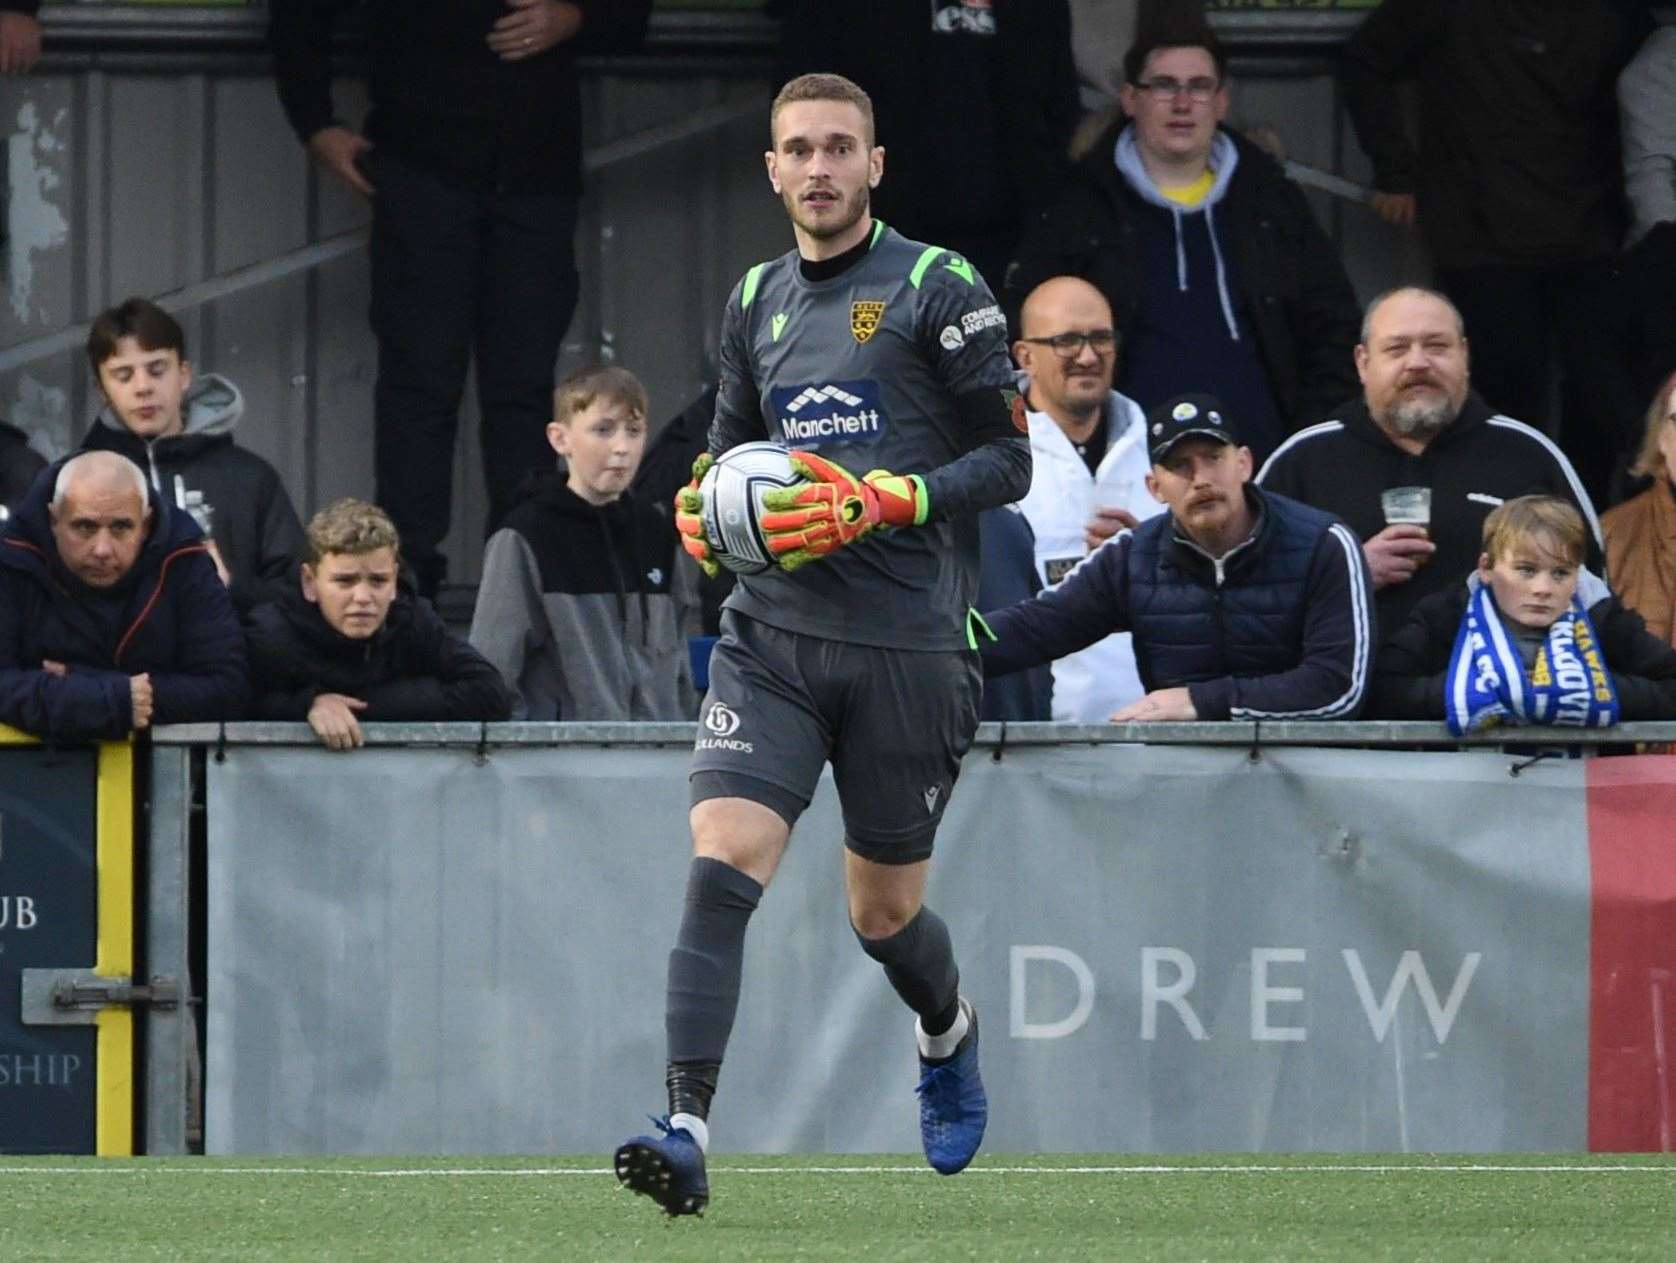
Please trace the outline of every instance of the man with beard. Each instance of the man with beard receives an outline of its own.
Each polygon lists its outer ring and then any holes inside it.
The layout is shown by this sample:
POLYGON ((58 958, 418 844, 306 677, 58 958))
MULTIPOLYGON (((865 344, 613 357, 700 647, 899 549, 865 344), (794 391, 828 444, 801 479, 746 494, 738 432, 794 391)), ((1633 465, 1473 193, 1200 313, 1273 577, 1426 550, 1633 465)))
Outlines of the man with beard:
MULTIPOLYGON (((934 837, 977 723, 981 682, 970 615, 979 573, 978 514, 1024 495, 1032 462, 1006 351, 1004 320, 985 282, 962 255, 904 238, 870 215, 869 196, 885 169, 867 93, 840 75, 814 74, 790 81, 773 102, 767 173, 792 222, 796 249, 748 270, 724 309, 716 414, 692 484, 676 496, 676 521, 686 549, 707 571, 718 567, 703 532, 701 479, 711 459, 746 441, 772 439, 789 447, 804 484, 765 494, 761 526, 780 565, 740 579, 724 606, 690 779, 693 853, 682 915, 667 969, 668 1118, 615 1151, 618 1178, 674 1216, 701 1212, 707 1203, 708 1113, 739 999, 745 930, 829 761, 843 815, 848 916, 857 939, 916 1017, 921 1135, 928 1162, 943 1175, 964 1169, 982 1140, 988 1107, 978 1070, 978 1022, 961 986, 948 926, 922 902, 934 837)), ((800 1024, 818 1021, 825 995, 816 992, 808 1016, 783 1014, 787 1054, 823 1043, 800 1024)))
POLYGON ((1357 538, 1332 515, 1250 486, 1252 459, 1219 399, 1201 394, 1166 399, 1147 415, 1148 491, 1167 511, 1111 538, 1049 591, 986 616, 995 638, 981 650, 986 677, 1003 675, 1076 652, 1115 632, 1130 631, 1144 696, 1113 713, 1114 723, 1297 718, 1354 719, 1365 699, 1374 640, 1369 579, 1357 538))
POLYGON ((1423 597, 1454 583, 1477 564, 1484 518, 1504 501, 1527 494, 1552 494, 1574 503, 1589 526, 1588 567, 1601 570, 1601 533, 1596 513, 1573 467, 1555 444, 1535 428, 1492 411, 1469 387, 1469 350, 1459 312, 1441 292, 1407 286, 1381 295, 1368 307, 1354 356, 1364 398, 1343 408, 1337 417, 1299 432, 1278 449, 1257 475, 1261 487, 1334 513, 1360 536, 1377 592, 1378 621, 1388 636, 1423 597))

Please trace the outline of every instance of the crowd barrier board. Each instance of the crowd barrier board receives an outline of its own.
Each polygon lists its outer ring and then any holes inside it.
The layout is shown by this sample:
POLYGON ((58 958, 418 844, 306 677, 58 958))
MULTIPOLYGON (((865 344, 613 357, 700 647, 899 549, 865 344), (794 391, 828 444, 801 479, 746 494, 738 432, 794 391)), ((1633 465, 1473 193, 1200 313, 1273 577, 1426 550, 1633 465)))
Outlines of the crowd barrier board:
POLYGON ((126 1002, 132 995, 134 956, 134 836, 132 748, 127 742, 54 747, 0 726, 0 1153, 95 1153, 114 1156, 133 1153, 135 1096, 134 1015, 126 1002))
MULTIPOLYGON (((952 923, 966 989, 982 1011, 995 1151, 1668 1149, 1671 1144, 1676 904, 1676 758, 1541 758, 1553 734, 1502 734, 1519 752, 1323 747, 1445 744, 1438 725, 986 726, 947 811, 927 899, 952 923)), ((406 725, 370 729, 368 750, 328 754, 299 726, 235 725, 160 732, 157 764, 173 742, 206 745, 209 880, 206 1144, 209 1153, 599 1153, 661 1102, 663 968, 686 878, 688 725, 406 725)), ((725 1150, 872 1152, 916 1149, 910 1020, 844 924, 838 804, 824 780, 747 940, 745 994, 713 1120, 725 1150)), ((1613 742, 1676 738, 1667 723, 1617 730, 1613 742)))

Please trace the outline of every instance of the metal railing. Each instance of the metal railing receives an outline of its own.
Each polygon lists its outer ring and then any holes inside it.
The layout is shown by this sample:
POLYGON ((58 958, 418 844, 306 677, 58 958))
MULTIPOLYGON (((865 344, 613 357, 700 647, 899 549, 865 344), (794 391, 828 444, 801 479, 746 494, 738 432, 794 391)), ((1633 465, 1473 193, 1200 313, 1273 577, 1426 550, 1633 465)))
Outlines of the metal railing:
MULTIPOLYGON (((1456 739, 1440 721, 1254 721, 1080 724, 1029 722, 980 724, 974 745, 986 749, 1015 746, 1141 744, 1261 747, 1268 746, 1539 748, 1619 746, 1676 741, 1676 720, 1622 724, 1604 729, 1537 727, 1499 728, 1456 739)), ((368 747, 400 747, 657 746, 690 745, 696 736, 698 724, 685 722, 457 723, 373 723, 362 725, 368 747)), ((153 745, 219 747, 230 745, 313 746, 318 741, 303 723, 236 722, 225 724, 191 724, 160 727, 152 735, 153 745)))

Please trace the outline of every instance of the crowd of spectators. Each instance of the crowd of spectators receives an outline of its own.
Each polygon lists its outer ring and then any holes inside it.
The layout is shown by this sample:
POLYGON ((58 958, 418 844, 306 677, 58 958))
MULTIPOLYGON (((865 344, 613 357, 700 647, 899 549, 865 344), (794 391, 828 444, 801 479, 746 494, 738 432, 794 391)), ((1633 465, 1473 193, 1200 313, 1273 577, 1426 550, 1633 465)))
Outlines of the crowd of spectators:
MULTIPOLYGON (((1371 208, 1395 225, 1422 231, 1437 268, 1436 288, 1401 286, 1357 310, 1342 268, 1300 194, 1265 153, 1228 128, 1227 62, 1213 34, 1190 24, 1144 30, 1126 54, 1122 110, 1031 220, 1004 284, 1027 357, 1056 344, 1093 390, 1095 367, 1147 413, 1153 460, 1145 485, 1168 517, 1110 529, 1110 508, 1132 509, 1096 482, 1085 547, 1068 558, 1039 555, 1040 593, 985 612, 999 639, 984 649, 986 672, 998 675, 1130 632, 1145 697, 1110 709, 1110 719, 1367 716, 1446 719, 1457 733, 1492 723, 1608 724, 1622 718, 1676 718, 1670 608, 1676 587, 1676 486, 1667 473, 1676 442, 1668 376, 1676 345, 1666 313, 1676 276, 1663 243, 1676 228, 1676 134, 1653 102, 1676 81, 1676 49, 1662 25, 1625 70, 1640 32, 1631 14, 1604 0, 1569 7, 1388 0, 1361 26, 1344 53, 1346 102, 1376 175, 1371 208), (1296 591, 1271 572, 1249 587, 1267 532, 1308 506, 1360 549, 1347 573, 1366 604, 1364 617, 1321 619, 1319 602, 1345 580, 1320 576, 1296 591), (1229 487, 1254 450, 1259 471, 1233 535, 1208 541, 1193 522, 1197 507, 1239 503, 1229 487), (1176 411, 1221 418, 1222 452, 1201 435, 1172 469, 1156 460, 1176 411), (1093 283, 1110 307, 1035 315, 1070 276, 1093 283), (1610 551, 1594 504, 1620 499, 1631 477, 1654 484, 1614 510, 1610 551), (1504 690, 1457 706, 1445 683, 1501 678, 1504 690), (1418 79, 1419 137, 1410 134, 1396 85, 1418 79), (1623 109, 1623 166, 1615 158, 1614 84, 1623 109), (1642 437, 1637 399, 1662 380, 1642 437), (1282 621, 1257 635, 1260 611, 1282 621)), ((1066 441, 1095 477, 1113 439, 1062 415, 1043 425, 1029 380, 1037 485, 1073 514, 1086 503, 1083 488, 1064 480, 1066 441)), ((1068 718, 1057 666, 1050 706, 1011 718, 1068 718)))
MULTIPOLYGON (((1384 0, 1343 53, 1345 101, 1374 173, 1373 212, 1423 237, 1437 270, 1433 287, 1403 285, 1360 308, 1338 254, 1279 161, 1232 127, 1228 54, 1190 4, 1124 27, 1117 117, 1071 142, 1100 77, 1077 73, 1090 5, 947 1, 916 9, 781 1, 784 71, 841 70, 872 90, 892 166, 892 226, 964 252, 995 284, 1007 313, 1035 473, 1027 496, 982 517, 985 717, 1068 721, 1429 716, 1464 732, 1488 722, 1593 723, 1676 716, 1676 28, 1676 7, 1653 7, 1651 35, 1615 0, 1527 6, 1458 0, 1384 0), (1418 80, 1417 132, 1397 88, 1418 80)), ((660 720, 692 717, 704 670, 688 643, 713 625, 717 593, 676 544, 668 500, 706 436, 713 390, 653 438, 646 390, 624 367, 586 366, 553 388, 552 369, 577 296, 572 239, 580 193, 576 52, 633 43, 650 2, 514 0, 484 34, 455 5, 371 6, 371 115, 360 130, 334 116, 328 64, 334 5, 274 0, 272 29, 280 96, 296 132, 323 166, 372 200, 372 319, 378 345, 375 500, 334 503, 304 529, 276 470, 233 440, 244 400, 226 377, 194 371, 179 323, 146 299, 129 299, 94 320, 86 349, 102 405, 75 454, 47 465, 12 427, 0 426, 0 721, 56 738, 109 737, 161 723, 255 717, 306 721, 329 749, 354 749, 371 720, 660 720), (460 394, 475 361, 492 523, 469 637, 454 635, 435 612, 460 394)), ((28 69, 40 47, 31 3, 0 0, 0 72, 28 69)))

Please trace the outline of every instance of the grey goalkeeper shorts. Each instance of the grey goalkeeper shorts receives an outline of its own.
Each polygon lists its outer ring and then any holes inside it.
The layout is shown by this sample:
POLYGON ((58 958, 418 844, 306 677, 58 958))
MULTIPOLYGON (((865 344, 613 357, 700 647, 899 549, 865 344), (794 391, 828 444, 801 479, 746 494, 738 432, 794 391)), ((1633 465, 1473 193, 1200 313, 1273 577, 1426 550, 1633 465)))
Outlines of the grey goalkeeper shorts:
POLYGON ((977 725, 982 684, 979 655, 968 651, 913 651, 852 644, 788 632, 724 610, 720 638, 713 651, 691 772, 694 802, 717 797, 744 797, 770 807, 792 824, 812 797, 824 763, 831 762, 846 830, 845 845, 866 860, 906 865, 930 857, 936 832, 977 725))

